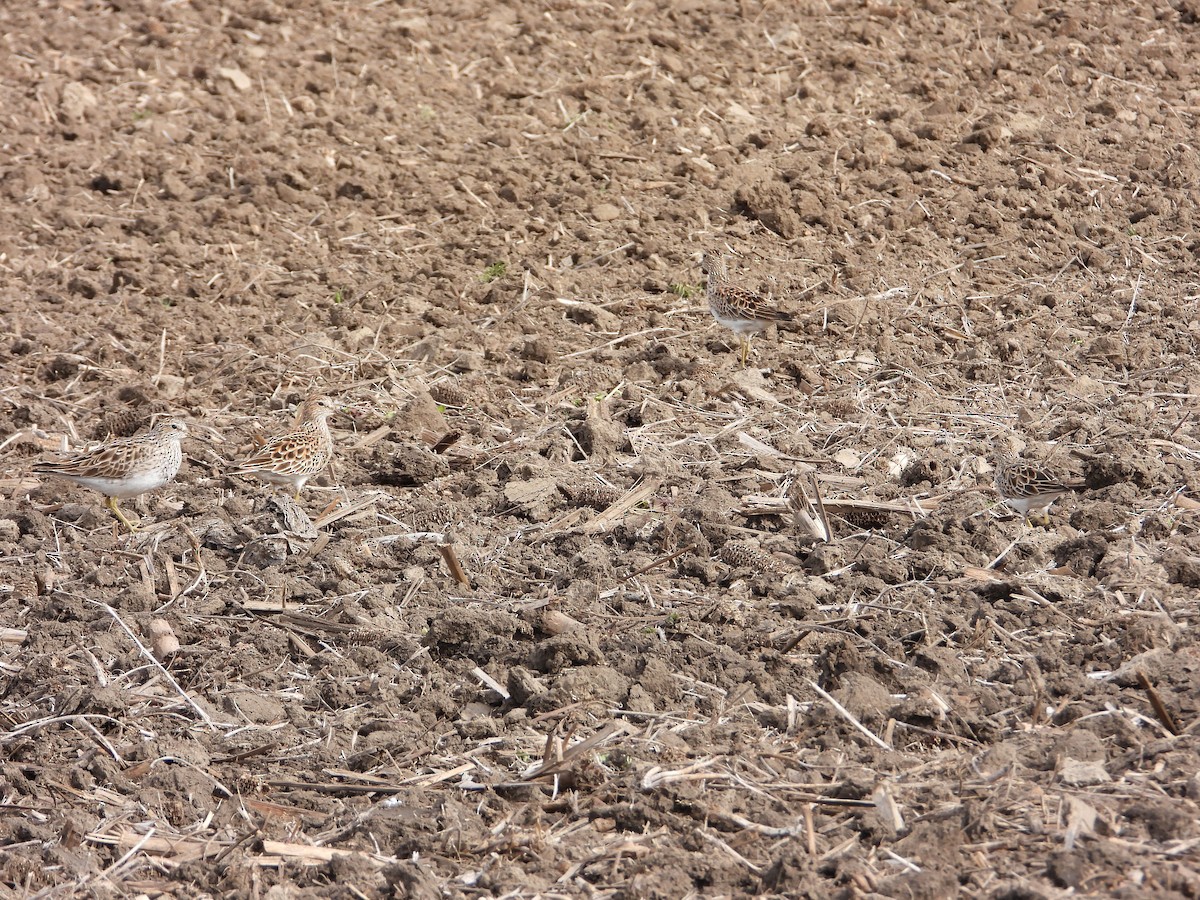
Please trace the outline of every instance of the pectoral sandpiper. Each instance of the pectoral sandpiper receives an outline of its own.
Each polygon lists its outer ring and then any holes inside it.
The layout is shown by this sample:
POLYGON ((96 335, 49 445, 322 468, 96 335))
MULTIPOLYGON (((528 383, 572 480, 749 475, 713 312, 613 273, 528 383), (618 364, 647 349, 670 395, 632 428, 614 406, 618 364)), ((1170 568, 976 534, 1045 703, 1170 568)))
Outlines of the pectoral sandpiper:
POLYGON ((1044 465, 1023 460, 1014 456, 1007 438, 995 437, 993 441, 995 487, 1002 500, 1010 507, 1031 521, 1035 513, 1040 513, 1044 522, 1048 520, 1048 512, 1053 503, 1066 494, 1084 487, 1082 482, 1066 480, 1044 465))
POLYGON ((326 419, 340 411, 339 405, 323 395, 314 395, 307 398, 299 408, 291 430, 268 440, 231 472, 233 474, 254 475, 271 484, 291 487, 297 500, 305 483, 328 465, 333 455, 333 443, 326 419))
POLYGON ((189 434, 186 424, 177 418, 164 418, 147 431, 131 437, 114 440, 90 450, 83 451, 59 460, 42 462, 34 467, 34 473, 61 477, 103 494, 106 499, 105 504, 121 523, 132 532, 138 527, 126 517, 118 505, 118 500, 133 498, 166 485, 176 476, 182 461, 181 440, 189 434))
POLYGON ((712 250, 704 250, 701 267, 707 276, 707 286, 706 293, 711 313, 718 323, 732 330, 739 337, 741 366, 745 369, 751 338, 774 323, 790 321, 793 315, 771 308, 765 299, 753 291, 731 284, 729 280, 728 270, 722 255, 712 250))

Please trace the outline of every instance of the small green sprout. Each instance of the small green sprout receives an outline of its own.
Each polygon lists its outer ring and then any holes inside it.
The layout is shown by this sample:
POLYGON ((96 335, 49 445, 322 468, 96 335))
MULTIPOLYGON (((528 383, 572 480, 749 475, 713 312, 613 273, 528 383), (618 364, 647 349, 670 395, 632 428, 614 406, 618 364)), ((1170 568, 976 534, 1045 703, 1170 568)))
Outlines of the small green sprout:
POLYGON ((678 283, 672 283, 669 288, 670 292, 682 298, 687 299, 691 298, 696 292, 699 289, 694 285, 678 283))
POLYGON ((489 283, 505 276, 507 272, 507 263, 500 261, 487 266, 479 277, 480 281, 484 283, 489 283))

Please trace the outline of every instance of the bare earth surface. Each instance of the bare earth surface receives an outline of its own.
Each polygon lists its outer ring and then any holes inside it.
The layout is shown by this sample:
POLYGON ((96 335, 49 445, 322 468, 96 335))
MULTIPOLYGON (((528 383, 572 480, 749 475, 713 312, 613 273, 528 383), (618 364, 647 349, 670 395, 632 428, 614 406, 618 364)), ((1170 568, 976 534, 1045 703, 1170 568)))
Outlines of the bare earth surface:
POLYGON ((603 2, 447 0, 428 9, 372 0, 41 1, 0 7, 0 366, 0 890, 5 896, 486 897, 1195 897, 1200 895, 1200 587, 1197 252, 1200 5, 1172 2, 603 2), (164 410, 184 415, 193 428, 178 481, 127 506, 145 530, 119 535, 98 494, 29 474, 35 460, 139 427, 164 410), (356 409, 335 420, 336 463, 294 503, 267 486, 225 473, 317 387, 356 409), (1087 482, 1035 526, 998 509, 988 459, 992 434, 1018 435, 1025 453, 1087 482), (796 316, 757 338, 743 372, 735 338, 708 316, 698 263, 704 246, 729 247, 732 277, 796 316), (182 645, 160 665, 150 656, 152 619, 163 619, 182 645))

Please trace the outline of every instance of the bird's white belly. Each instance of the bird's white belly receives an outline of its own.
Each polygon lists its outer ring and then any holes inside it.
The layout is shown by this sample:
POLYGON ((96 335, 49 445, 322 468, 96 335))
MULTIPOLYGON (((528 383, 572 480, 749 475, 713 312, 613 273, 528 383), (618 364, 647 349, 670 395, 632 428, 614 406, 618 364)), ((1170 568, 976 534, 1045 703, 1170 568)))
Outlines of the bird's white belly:
POLYGON ((307 479, 308 475, 282 474, 267 470, 254 470, 246 474, 251 474, 271 484, 287 486, 296 485, 302 485, 307 479))
POLYGON ((1046 494, 1025 498, 1005 498, 1005 503, 1020 514, 1027 515, 1032 511, 1048 511, 1051 506, 1061 495, 1056 493, 1054 494, 1046 494))
POLYGON ((163 486, 169 479, 162 470, 155 470, 134 473, 120 479, 100 477, 83 477, 75 476, 73 480, 81 485, 97 491, 106 496, 122 499, 135 497, 163 486))
POLYGON ((730 329, 739 335, 759 333, 767 328, 770 323, 760 320, 736 318, 731 318, 713 311, 713 316, 721 325, 730 329))

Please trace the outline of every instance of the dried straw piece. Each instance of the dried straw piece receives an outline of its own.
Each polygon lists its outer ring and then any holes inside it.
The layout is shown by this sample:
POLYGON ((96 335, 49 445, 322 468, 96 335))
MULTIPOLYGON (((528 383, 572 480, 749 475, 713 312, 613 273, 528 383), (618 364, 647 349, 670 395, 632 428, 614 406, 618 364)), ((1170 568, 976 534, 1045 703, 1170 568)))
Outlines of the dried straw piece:
POLYGON ((465 586, 470 586, 470 581, 459 559, 453 542, 448 541, 436 545, 447 567, 454 580, 465 586))
POLYGON ((833 707, 835 711, 848 721, 852 726, 866 737, 879 748, 889 751, 893 750, 892 746, 882 740, 864 725, 833 697, 814 682, 810 680, 809 685, 815 692, 833 707))
POLYGON ((443 454, 457 443, 462 438, 462 433, 458 431, 449 431, 434 440, 430 445, 431 452, 435 454, 443 454))
POLYGON ((476 665, 471 671, 472 675, 486 687, 495 692, 502 700, 506 702, 510 700, 511 696, 508 690, 480 667, 476 665))
POLYGON ((764 867, 754 863, 736 850, 725 841, 706 829, 702 828, 696 831, 697 834, 728 854, 736 861, 743 865, 756 875, 763 875, 764 867))
POLYGON ((1137 679, 1139 684, 1145 692, 1157 716, 1167 730, 1172 734, 1177 735, 1181 733, 1179 726, 1155 689, 1144 671, 1139 669, 1136 674, 1137 679))
POLYGON ((693 551, 694 547, 690 545, 686 545, 676 550, 670 554, 659 558, 647 564, 630 574, 619 579, 618 584, 627 582, 644 574, 649 571, 675 559, 684 554, 693 551))
POLYGON ((615 738, 635 732, 634 726, 624 722, 611 722, 589 737, 563 749, 552 733, 548 735, 542 761, 531 766, 521 776, 522 782, 560 774, 570 770, 575 764, 585 758, 588 753, 615 738))
POLYGON ((804 530, 809 536, 818 541, 828 541, 833 537, 815 479, 811 482, 817 498, 815 505, 809 497, 800 479, 796 478, 789 490, 786 498, 787 506, 792 513, 794 522, 804 530))

